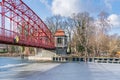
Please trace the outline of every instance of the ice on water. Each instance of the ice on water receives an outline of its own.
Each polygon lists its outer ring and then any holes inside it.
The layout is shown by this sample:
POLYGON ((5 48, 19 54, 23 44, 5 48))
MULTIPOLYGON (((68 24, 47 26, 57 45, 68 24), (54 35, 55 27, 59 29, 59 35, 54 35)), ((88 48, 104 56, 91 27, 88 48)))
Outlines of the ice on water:
POLYGON ((0 80, 120 80, 120 64, 101 63, 61 63, 63 64, 57 63, 33 63, 26 66, 20 67, 19 67, 11 69, 11 74, 10 72, 7 76, 6 74, 8 72, 0 73, 0 80), (6 76, 1 76, 5 74, 6 76))

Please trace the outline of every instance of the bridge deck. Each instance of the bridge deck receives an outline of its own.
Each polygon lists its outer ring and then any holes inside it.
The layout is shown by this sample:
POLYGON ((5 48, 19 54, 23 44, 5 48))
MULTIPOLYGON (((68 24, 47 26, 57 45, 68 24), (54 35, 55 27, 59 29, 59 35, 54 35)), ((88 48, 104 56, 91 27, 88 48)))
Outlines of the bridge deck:
POLYGON ((102 64, 96 63, 67 63, 60 64, 56 63, 33 63, 35 64, 30 64, 30 65, 15 69, 15 67, 9 76, 2 76, 5 75, 1 73, 0 76, 1 79, 6 80, 120 80, 120 65, 118 64, 111 64, 103 63, 105 64, 101 63, 102 64), (15 73, 12 72, 17 72, 17 74, 15 73))

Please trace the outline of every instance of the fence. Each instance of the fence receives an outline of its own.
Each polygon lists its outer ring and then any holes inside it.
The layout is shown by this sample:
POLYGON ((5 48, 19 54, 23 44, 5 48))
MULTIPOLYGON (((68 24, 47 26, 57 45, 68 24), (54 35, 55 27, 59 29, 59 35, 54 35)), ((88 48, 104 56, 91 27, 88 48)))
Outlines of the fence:
POLYGON ((91 58, 86 58, 86 61, 85 58, 81 57, 53 57, 53 62, 86 62, 84 61, 89 62, 102 63, 120 63, 120 58, 99 58, 97 57, 98 58, 94 57, 96 58, 89 57, 91 58))

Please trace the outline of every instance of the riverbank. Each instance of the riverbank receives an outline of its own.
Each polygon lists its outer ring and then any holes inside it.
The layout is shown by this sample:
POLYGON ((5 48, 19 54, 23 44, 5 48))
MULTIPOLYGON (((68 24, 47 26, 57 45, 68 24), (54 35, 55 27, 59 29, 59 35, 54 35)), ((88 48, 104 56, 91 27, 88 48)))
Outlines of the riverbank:
MULTIPOLYGON (((20 57, 22 55, 19 53, 0 53, 0 57, 20 57)), ((24 55, 26 57, 29 55, 24 55)), ((32 56, 34 55, 30 55, 28 56, 32 56)))
POLYGON ((19 57, 20 55, 21 54, 15 53, 0 53, 0 57, 19 57))

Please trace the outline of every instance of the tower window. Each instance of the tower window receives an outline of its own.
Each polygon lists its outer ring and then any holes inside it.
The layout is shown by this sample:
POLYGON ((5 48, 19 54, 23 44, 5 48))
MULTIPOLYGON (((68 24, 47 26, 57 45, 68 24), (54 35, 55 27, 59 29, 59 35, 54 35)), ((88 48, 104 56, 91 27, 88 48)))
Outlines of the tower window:
POLYGON ((62 38, 57 38, 57 42, 58 44, 62 44, 62 38))

